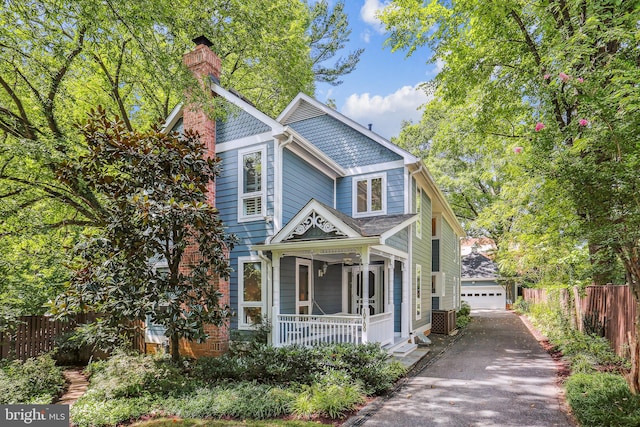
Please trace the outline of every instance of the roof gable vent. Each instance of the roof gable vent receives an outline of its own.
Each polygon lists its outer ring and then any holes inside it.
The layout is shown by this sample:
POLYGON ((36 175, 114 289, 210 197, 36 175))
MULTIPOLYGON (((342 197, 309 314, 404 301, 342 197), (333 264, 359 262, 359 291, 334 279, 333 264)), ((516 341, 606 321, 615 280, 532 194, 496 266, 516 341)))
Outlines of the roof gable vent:
POLYGON ((294 111, 288 116, 283 124, 287 125, 288 124, 324 115, 326 114, 325 112, 304 100, 301 100, 300 104, 296 107, 294 111))

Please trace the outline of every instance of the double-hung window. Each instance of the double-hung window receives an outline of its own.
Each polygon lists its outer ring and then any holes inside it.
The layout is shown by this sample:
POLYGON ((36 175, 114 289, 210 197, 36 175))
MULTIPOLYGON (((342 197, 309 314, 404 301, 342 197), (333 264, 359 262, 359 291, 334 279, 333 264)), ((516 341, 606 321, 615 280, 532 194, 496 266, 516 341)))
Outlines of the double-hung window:
POLYGON ((262 262, 258 259, 251 257, 240 257, 238 261, 239 263, 239 293, 238 297, 239 303, 239 329, 246 329, 250 328, 261 321, 264 314, 265 304, 265 296, 262 274, 262 262))
POLYGON ((265 163, 266 161, 266 147, 244 150, 239 152, 239 163, 238 167, 239 173, 239 210, 238 217, 240 221, 260 219, 264 217, 266 173, 265 163))
POLYGON ((357 177, 353 179, 353 217, 386 214, 386 174, 379 174, 373 175, 357 177))

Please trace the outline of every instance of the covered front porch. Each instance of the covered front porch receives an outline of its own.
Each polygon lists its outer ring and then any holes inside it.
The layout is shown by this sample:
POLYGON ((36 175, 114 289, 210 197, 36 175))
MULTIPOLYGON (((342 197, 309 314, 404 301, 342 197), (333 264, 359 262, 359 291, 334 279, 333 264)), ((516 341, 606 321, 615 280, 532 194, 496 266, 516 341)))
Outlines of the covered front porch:
POLYGON ((353 224, 348 224, 331 209, 316 202, 276 235, 271 243, 253 247, 268 261, 266 273, 269 287, 268 316, 272 323, 271 341, 274 346, 297 345, 310 346, 327 343, 362 343, 377 342, 384 346, 392 346, 409 338, 409 273, 407 253, 386 241, 409 225, 413 216, 401 215, 377 220, 377 232, 367 232, 353 224))

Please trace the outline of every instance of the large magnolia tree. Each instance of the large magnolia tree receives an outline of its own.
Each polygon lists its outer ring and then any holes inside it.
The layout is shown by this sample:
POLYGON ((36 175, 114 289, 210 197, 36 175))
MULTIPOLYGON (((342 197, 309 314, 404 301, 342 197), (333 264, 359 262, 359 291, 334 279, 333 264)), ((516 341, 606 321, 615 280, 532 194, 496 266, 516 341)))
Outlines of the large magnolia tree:
POLYGON ((145 132, 129 131, 123 122, 110 119, 102 109, 92 115, 82 130, 89 151, 75 163, 66 165, 60 178, 62 182, 81 173, 89 188, 104 195, 104 209, 108 212, 105 230, 99 235, 87 236, 78 247, 78 255, 71 284, 55 305, 56 313, 62 315, 88 309, 105 316, 104 322, 121 329, 147 319, 164 327, 171 342, 171 352, 174 360, 179 359, 179 339, 201 340, 206 338, 205 324, 221 326, 231 315, 230 307, 221 303, 218 279, 227 280, 230 272, 227 253, 233 248, 234 238, 226 233, 216 209, 206 202, 208 187, 218 174, 218 159, 206 157, 205 148, 196 135, 188 131, 183 135, 164 133, 154 128, 145 132), (196 245, 198 257, 188 256, 187 248, 196 245))
MULTIPOLYGON (((637 42, 639 9, 637 2, 605 1, 493 1, 465 0, 453 2, 397 0, 383 13, 383 20, 391 30, 390 43, 397 49, 408 49, 411 53, 417 46, 428 44, 434 52, 433 60, 440 59, 446 65, 437 79, 437 96, 455 104, 463 104, 470 93, 483 93, 483 103, 477 113, 489 115, 494 111, 514 110, 523 140, 520 145, 529 165, 529 174, 543 180, 569 200, 591 253, 596 283, 610 280, 609 267, 619 259, 636 300, 640 302, 640 176, 637 172, 640 159, 640 136, 637 131, 640 120, 640 101, 637 84, 640 79, 640 49, 637 42)), ((640 392, 640 348, 635 341, 632 346, 633 368, 629 381, 632 391, 640 392)), ((494 133, 510 134, 513 128, 512 122, 488 121, 494 133)), ((640 328, 640 316, 636 321, 636 329, 640 328)))

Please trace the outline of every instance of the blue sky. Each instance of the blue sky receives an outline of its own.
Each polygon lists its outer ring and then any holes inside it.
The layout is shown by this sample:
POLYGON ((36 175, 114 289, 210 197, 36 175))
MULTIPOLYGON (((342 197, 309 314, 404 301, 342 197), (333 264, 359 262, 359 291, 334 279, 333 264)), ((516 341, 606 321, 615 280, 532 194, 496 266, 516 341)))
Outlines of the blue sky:
POLYGON ((439 70, 438 64, 427 64, 431 54, 428 48, 419 49, 408 59, 404 51, 391 52, 391 48, 383 46, 387 37, 382 26, 375 17, 375 11, 385 6, 381 0, 345 0, 345 9, 349 17, 349 23, 352 30, 349 44, 345 50, 351 51, 361 47, 365 50, 355 71, 342 78, 343 83, 336 87, 325 84, 317 85, 316 98, 323 103, 330 98, 335 100, 337 108, 343 114, 364 125, 371 123, 375 132, 386 138, 399 135, 402 120, 420 121, 421 113, 418 108, 428 101, 427 95, 416 87, 421 83, 432 79, 439 70))

